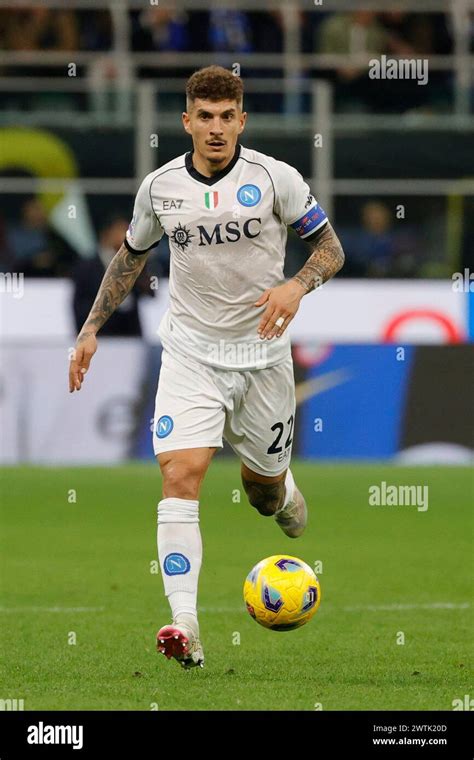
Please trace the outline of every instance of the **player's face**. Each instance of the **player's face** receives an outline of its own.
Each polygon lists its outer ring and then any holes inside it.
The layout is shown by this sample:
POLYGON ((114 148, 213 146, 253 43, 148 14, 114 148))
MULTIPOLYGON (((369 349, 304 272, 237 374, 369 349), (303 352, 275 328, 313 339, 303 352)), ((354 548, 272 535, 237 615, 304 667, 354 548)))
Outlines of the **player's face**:
POLYGON ((209 165, 218 168, 223 168, 233 157, 238 138, 245 126, 247 114, 241 110, 236 100, 209 101, 196 98, 189 111, 183 114, 183 124, 186 131, 192 136, 195 153, 209 165))

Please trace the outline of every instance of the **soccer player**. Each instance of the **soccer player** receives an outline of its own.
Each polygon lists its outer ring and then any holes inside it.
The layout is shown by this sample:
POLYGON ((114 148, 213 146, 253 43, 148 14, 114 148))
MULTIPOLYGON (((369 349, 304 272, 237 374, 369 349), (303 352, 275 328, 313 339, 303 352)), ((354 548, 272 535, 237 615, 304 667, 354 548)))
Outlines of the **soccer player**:
POLYGON ((173 623, 158 630, 157 650, 188 668, 204 664, 197 614, 197 589, 202 557, 199 511, 200 487, 213 456, 225 437, 241 460, 242 483, 251 505, 263 516, 271 516, 288 537, 300 537, 307 523, 307 505, 289 470, 295 413, 294 377, 288 328, 304 296, 338 272, 345 258, 335 231, 300 174, 292 166, 241 145, 237 140, 245 127, 247 115, 243 110, 243 85, 241 79, 218 65, 195 71, 186 84, 186 111, 181 115, 185 131, 192 137, 193 149, 149 174, 138 189, 132 218, 124 243, 108 267, 90 313, 77 338, 75 355, 70 365, 70 391, 79 390, 97 347, 96 333, 131 290, 152 249, 166 232, 171 245, 170 306, 158 328, 163 350, 155 408, 153 446, 162 474, 163 497, 157 507, 157 546, 165 593, 171 608, 173 623), (311 246, 310 256, 302 269, 286 283, 283 274, 288 225, 311 246))

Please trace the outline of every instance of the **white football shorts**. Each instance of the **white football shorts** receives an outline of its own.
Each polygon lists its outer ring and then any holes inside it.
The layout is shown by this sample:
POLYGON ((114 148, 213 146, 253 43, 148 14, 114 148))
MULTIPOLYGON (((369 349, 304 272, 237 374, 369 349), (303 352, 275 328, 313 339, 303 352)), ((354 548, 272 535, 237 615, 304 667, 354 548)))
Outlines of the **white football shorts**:
POLYGON ((295 417, 295 390, 292 357, 274 366, 250 371, 228 370, 206 365, 184 355, 178 356, 164 349, 156 397, 153 427, 153 443, 155 455, 167 451, 203 447, 223 447, 223 436, 246 466, 255 472, 265 476, 275 476, 284 472, 290 463, 295 417))

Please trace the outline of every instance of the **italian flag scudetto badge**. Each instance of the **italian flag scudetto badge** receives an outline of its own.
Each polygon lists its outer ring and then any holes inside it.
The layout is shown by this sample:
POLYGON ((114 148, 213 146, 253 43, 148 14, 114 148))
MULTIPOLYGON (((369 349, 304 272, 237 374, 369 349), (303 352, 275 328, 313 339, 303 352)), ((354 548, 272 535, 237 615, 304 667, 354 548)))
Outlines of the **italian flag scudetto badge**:
POLYGON ((206 192, 205 195, 205 202, 206 208, 212 210, 216 208, 218 204, 218 192, 214 191, 210 192, 206 192))

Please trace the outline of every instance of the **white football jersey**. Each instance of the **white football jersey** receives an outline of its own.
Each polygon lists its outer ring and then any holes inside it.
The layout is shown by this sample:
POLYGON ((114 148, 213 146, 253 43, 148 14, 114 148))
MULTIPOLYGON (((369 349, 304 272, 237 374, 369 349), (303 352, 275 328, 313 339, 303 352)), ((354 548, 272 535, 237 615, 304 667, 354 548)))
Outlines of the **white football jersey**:
POLYGON ((201 362, 226 369, 250 370, 282 363, 291 352, 288 330, 279 338, 261 340, 256 331, 265 306, 253 306, 265 290, 285 282, 283 273, 288 226, 292 226, 302 238, 306 238, 327 223, 326 214, 318 204, 300 173, 288 164, 256 151, 237 145, 234 157, 226 167, 211 178, 201 175, 192 164, 192 151, 169 162, 143 179, 136 197, 133 217, 126 235, 125 245, 133 253, 144 253, 156 244, 166 232, 170 245, 170 305, 160 324, 158 332, 164 347, 172 353, 189 355, 201 362))

